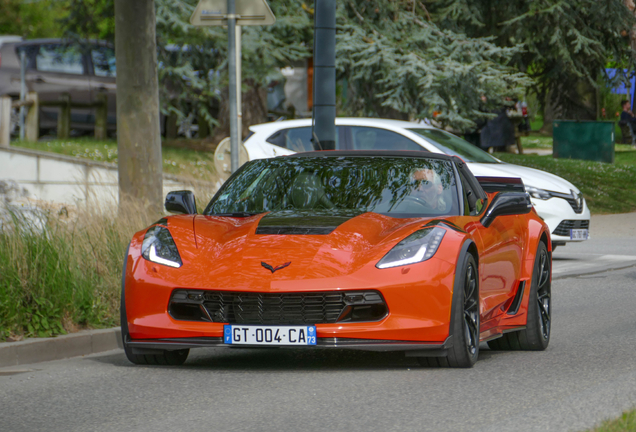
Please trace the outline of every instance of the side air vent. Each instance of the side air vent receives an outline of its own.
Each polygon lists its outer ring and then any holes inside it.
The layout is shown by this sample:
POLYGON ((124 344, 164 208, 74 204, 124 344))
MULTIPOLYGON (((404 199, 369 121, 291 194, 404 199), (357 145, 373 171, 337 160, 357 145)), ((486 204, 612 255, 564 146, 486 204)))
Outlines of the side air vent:
POLYGON ((519 284, 516 294, 507 312, 508 315, 513 315, 517 314, 520 307, 524 292, 526 283, 526 281, 521 281, 519 284))

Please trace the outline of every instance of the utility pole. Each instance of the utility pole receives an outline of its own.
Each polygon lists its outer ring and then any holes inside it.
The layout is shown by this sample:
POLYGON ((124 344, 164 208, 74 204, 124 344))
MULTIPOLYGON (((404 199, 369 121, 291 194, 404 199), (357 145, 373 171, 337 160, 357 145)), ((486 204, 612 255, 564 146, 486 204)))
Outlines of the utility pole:
POLYGON ((231 171, 235 172, 239 166, 239 146, 242 128, 241 95, 241 73, 240 69, 241 61, 241 26, 248 25, 271 25, 275 23, 275 18, 269 6, 265 0, 200 0, 191 17, 190 21, 193 26, 209 26, 228 25, 228 63, 229 85, 230 137, 231 171))
POLYGON ((313 65, 314 69, 313 76, 314 89, 313 94, 313 111, 312 134, 313 139, 319 141, 314 143, 315 150, 335 150, 335 142, 336 132, 335 128, 336 106, 335 53, 336 18, 336 0, 315 0, 314 31, 314 60, 313 65))

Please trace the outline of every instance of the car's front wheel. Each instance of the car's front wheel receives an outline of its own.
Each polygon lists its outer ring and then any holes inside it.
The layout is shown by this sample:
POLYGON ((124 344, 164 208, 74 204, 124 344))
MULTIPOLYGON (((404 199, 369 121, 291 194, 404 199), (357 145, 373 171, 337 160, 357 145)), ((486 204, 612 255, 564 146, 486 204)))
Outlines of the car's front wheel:
POLYGON ((479 285, 478 270, 475 259, 471 254, 467 253, 464 258, 462 265, 458 268, 457 277, 455 283, 452 303, 451 324, 451 332, 453 339, 453 346, 449 348, 446 357, 422 357, 417 359, 422 366, 447 366, 455 368, 471 368, 476 363, 479 353, 480 322, 479 299, 479 285))
POLYGON ((540 242, 536 254, 528 305, 526 329, 520 331, 505 334, 500 338, 488 342, 489 347, 494 350, 545 350, 549 344, 551 329, 551 261, 545 243, 540 242))

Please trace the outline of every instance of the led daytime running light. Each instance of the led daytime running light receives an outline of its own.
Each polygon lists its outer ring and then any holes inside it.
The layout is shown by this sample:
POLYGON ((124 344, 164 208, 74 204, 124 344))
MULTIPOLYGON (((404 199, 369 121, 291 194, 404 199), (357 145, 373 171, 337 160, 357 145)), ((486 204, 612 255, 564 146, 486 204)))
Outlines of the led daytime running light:
POLYGON ((142 245, 142 256, 147 260, 159 264, 175 268, 182 267, 182 262, 175 243, 168 229, 164 226, 156 225, 148 229, 144 238, 142 245))
POLYGON ((436 252, 446 232, 444 228, 436 227, 434 228, 425 228, 414 233, 399 243, 380 260, 376 266, 377 268, 382 269, 417 263, 430 259, 436 252))

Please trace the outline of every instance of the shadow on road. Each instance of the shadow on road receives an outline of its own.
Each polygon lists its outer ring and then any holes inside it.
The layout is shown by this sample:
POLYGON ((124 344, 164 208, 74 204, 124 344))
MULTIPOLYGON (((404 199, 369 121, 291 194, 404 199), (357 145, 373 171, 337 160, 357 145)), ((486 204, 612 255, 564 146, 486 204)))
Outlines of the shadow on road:
MULTIPOLYGON (((89 360, 121 367, 170 368, 182 370, 247 371, 319 371, 384 370, 401 370, 413 368, 430 369, 440 369, 420 366, 415 358, 405 356, 403 352, 369 352, 348 350, 280 349, 276 348, 266 349, 234 348, 198 348, 190 351, 188 359, 184 365, 176 367, 164 366, 135 366, 128 361, 123 353, 112 355, 93 357, 89 360)), ((503 351, 490 351, 484 343, 481 349, 479 362, 484 363, 495 357, 507 353, 503 351)))

